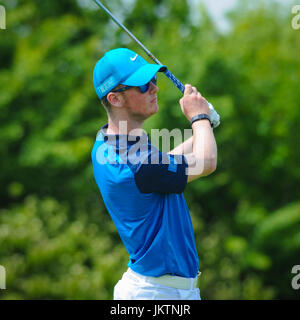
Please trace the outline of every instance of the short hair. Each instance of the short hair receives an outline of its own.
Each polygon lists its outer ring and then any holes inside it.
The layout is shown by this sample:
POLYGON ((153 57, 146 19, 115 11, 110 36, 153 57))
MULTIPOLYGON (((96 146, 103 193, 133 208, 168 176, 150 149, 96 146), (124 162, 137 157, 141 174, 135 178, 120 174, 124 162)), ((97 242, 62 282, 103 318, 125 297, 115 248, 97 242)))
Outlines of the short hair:
POLYGON ((101 102, 107 113, 110 113, 111 109, 111 105, 107 99, 107 95, 105 96, 101 99, 101 102))
MULTIPOLYGON (((101 102, 104 107, 106 111, 106 112, 110 114, 111 112, 111 107, 112 107, 110 103, 107 99, 107 96, 108 94, 104 96, 101 100, 101 102)), ((121 84, 117 85, 114 89, 109 92, 112 92, 114 90, 120 89, 123 85, 119 85, 121 84)), ((123 93, 122 91, 121 93, 123 93)))

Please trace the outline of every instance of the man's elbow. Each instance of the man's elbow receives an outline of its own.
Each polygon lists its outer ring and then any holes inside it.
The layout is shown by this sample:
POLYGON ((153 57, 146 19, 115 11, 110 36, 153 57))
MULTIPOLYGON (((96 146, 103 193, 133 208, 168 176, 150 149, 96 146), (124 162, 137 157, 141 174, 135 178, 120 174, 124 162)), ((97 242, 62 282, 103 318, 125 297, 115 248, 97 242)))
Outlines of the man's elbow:
POLYGON ((215 170, 216 172, 217 164, 217 159, 216 157, 212 157, 212 158, 206 160, 205 163, 206 163, 204 171, 206 176, 207 175, 208 175, 214 172, 215 170))
POLYGON ((188 182, 190 182, 198 178, 207 176, 214 172, 216 170, 217 166, 217 158, 215 157, 211 157, 203 159, 198 159, 194 157, 190 158, 187 157, 188 161, 189 160, 194 164, 190 166, 188 170, 188 182))
POLYGON ((212 169, 211 173, 214 173, 212 172, 216 171, 217 167, 217 157, 215 157, 211 159, 211 171, 212 169))

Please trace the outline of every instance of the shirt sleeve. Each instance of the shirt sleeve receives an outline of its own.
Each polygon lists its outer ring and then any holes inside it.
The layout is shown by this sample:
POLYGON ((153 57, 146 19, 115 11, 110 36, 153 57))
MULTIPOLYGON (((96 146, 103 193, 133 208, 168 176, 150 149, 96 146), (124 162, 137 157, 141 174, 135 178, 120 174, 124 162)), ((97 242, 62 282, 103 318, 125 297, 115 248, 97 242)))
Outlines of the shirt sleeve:
POLYGON ((182 155, 174 155, 163 153, 159 150, 155 148, 155 149, 149 152, 144 159, 136 168, 134 176, 136 184, 139 189, 142 193, 182 193, 184 190, 187 183, 186 169, 188 165, 184 156, 182 155))

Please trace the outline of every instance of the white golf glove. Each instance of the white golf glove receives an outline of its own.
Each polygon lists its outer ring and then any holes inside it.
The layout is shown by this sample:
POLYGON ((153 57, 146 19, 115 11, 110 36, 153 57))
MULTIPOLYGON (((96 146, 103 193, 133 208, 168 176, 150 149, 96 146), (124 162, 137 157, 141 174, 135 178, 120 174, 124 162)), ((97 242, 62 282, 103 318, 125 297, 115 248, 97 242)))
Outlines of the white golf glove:
POLYGON ((220 117, 219 115, 211 104, 208 102, 209 107, 210 111, 210 116, 209 114, 212 125, 213 123, 213 128, 215 128, 219 126, 220 124, 220 117))

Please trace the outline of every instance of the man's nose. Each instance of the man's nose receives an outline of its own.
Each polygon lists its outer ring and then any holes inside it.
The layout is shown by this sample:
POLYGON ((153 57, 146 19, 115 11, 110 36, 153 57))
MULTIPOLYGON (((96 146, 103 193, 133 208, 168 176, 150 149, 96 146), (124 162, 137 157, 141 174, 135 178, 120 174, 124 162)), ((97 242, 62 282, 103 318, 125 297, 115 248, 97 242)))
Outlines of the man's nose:
POLYGON ((149 91, 152 93, 155 93, 159 91, 159 89, 157 85, 155 85, 151 80, 150 85, 149 91))

